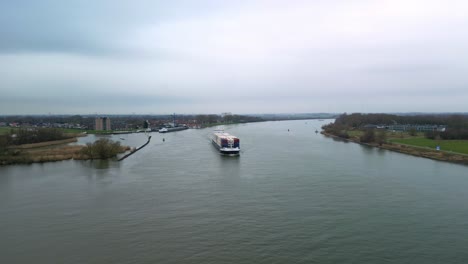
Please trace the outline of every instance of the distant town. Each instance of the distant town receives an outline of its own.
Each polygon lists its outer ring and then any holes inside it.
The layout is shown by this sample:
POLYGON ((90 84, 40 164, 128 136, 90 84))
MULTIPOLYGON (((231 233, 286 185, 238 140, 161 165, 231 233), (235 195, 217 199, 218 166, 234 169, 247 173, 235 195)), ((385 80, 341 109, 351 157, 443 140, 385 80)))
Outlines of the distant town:
POLYGON ((100 132, 139 131, 148 130, 155 131, 166 126, 176 123, 192 128, 201 128, 220 124, 241 123, 267 121, 287 120, 318 119, 335 118, 339 114, 328 113, 294 114, 278 114, 240 115, 229 113, 221 113, 223 114, 191 115, 180 115, 176 114, 168 115, 52 115, 0 116, 0 128, 58 128, 72 130, 80 130, 92 132, 102 131, 100 132))

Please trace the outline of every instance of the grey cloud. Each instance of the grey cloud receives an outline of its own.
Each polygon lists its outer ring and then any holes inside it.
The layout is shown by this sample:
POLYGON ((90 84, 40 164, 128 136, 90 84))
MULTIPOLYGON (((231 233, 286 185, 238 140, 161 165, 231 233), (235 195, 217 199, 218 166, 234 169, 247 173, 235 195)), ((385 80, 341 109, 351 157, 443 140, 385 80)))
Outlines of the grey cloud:
POLYGON ((139 1, 103 0, 99 1, 85 0, 73 0, 69 1, 53 0, 21 0, 17 1, 0 1, 0 34, 2 41, 0 41, 0 53, 50 52, 55 53, 71 53, 95 55, 124 54, 131 52, 120 41, 127 37, 127 33, 143 25, 157 23, 161 21, 175 20, 182 16, 186 18, 195 14, 200 15, 209 8, 223 8, 219 1, 187 1, 183 0, 169 1, 153 1, 147 0, 139 1))
POLYGON ((408 62, 396 64, 374 65, 363 70, 370 73, 381 74, 431 74, 440 72, 449 69, 449 67, 445 66, 441 63, 419 63, 417 64, 409 60, 408 62))
POLYGON ((384 10, 374 1, 276 1, 270 0, 246 1, 190 0, 163 1, 61 0, 26 1, 0 1, 0 113, 95 112, 119 113, 128 112, 244 112, 297 112, 326 111, 330 112, 375 111, 432 111, 436 108, 447 111, 456 111, 466 107, 468 80, 466 76, 468 54, 466 50, 468 21, 461 14, 455 20, 450 13, 454 8, 439 0, 435 0, 423 6, 401 0, 385 1, 391 8, 384 10), (439 2, 446 10, 440 12, 436 9, 423 10, 439 2))

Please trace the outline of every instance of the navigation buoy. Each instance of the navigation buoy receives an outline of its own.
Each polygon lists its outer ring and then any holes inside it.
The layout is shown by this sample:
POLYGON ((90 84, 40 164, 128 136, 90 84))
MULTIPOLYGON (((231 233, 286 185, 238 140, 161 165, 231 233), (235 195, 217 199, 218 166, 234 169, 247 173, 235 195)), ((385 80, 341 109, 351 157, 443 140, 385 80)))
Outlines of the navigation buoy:
POLYGON ((163 138, 162 141, 165 142, 165 138, 163 138))
POLYGON ((288 128, 288 133, 290 131, 288 128))

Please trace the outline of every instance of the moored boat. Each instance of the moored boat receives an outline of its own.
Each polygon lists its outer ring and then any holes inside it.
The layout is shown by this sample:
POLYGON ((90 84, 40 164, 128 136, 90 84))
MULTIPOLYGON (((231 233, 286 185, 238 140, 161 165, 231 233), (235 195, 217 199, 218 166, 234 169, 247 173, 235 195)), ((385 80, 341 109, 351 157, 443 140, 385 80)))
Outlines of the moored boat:
POLYGON ((180 125, 176 123, 175 112, 173 115, 173 122, 171 123, 165 124, 165 126, 159 129, 158 132, 161 133, 165 133, 179 131, 188 129, 188 126, 184 125, 180 125))
POLYGON ((213 133, 212 142, 214 146, 218 149, 221 154, 230 155, 239 155, 240 151, 240 139, 223 131, 218 130, 213 133))
POLYGON ((189 128, 186 126, 177 126, 175 127, 166 127, 159 129, 159 131, 157 132, 162 133, 174 132, 176 131, 185 130, 189 128))

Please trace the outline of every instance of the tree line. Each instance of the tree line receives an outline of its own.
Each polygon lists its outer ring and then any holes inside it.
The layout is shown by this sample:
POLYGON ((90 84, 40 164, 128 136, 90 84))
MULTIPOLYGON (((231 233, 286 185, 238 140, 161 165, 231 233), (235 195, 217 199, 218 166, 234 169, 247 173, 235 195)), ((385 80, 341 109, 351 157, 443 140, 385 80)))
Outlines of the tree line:
POLYGON ((219 123, 239 123, 254 122, 265 121, 261 118, 256 116, 238 115, 227 115, 223 116, 211 114, 209 115, 197 115, 196 114, 195 119, 198 124, 205 125, 219 123))
POLYGON ((383 114, 366 114, 358 113, 348 114, 344 113, 336 118, 335 123, 347 126, 347 127, 358 128, 368 124, 382 125, 405 124, 424 125, 428 124, 439 125, 444 125, 454 129, 468 129, 468 115, 456 114, 444 114, 422 115, 405 115, 383 114))
MULTIPOLYGON (((347 114, 345 113, 336 118, 334 123, 324 126, 323 128, 325 132, 345 138, 349 138, 347 131, 351 129, 364 129, 365 126, 370 124, 377 125, 393 125, 397 124, 412 125, 442 125, 446 126, 445 131, 429 131, 425 132, 426 138, 433 139, 439 138, 442 139, 468 139, 468 115, 456 114, 418 115, 404 115, 382 114, 363 114, 359 113, 347 114)), ((410 131, 410 134, 415 135, 416 131, 410 131)))
POLYGON ((67 138, 64 134, 62 130, 53 128, 20 128, 16 129, 11 129, 10 132, 4 135, 0 135, 0 148, 5 148, 12 145, 18 145, 36 143, 49 141, 60 140, 67 138))

